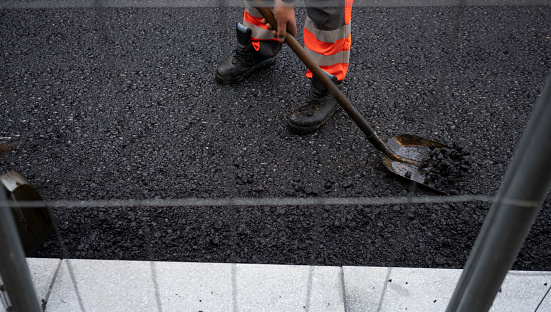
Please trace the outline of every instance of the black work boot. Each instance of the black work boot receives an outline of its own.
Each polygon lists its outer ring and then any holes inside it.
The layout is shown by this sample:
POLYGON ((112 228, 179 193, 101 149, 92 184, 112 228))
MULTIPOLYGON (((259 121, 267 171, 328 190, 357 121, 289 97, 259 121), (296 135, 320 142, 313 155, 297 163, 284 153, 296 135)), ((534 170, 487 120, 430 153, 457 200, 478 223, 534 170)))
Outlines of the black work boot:
MULTIPOLYGON (((239 23, 236 26, 238 45, 232 56, 228 57, 216 70, 215 77, 218 83, 225 85, 232 84, 243 80, 244 79, 256 70, 272 65, 275 61, 275 56, 269 57, 264 56, 257 52, 252 45, 250 41, 252 30, 239 23)), ((279 51, 275 51, 275 55, 279 51)))
MULTIPOLYGON (((340 107, 336 100, 332 96, 327 93, 327 89, 325 87, 317 78, 313 77, 311 81, 312 85, 306 104, 302 106, 296 111, 288 117, 288 126, 291 132, 299 134, 306 134, 314 131, 321 127, 340 107)), ((342 81, 339 82, 335 76, 327 74, 333 83, 335 83, 342 91, 342 81)))

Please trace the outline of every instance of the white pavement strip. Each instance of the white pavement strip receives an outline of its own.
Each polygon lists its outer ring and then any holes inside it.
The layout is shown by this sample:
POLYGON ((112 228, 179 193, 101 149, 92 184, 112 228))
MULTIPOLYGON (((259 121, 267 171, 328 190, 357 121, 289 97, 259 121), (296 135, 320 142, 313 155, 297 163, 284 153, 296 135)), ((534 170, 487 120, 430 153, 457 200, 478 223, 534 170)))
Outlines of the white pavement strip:
MULTIPOLYGON (((256 312, 323 311, 348 312, 371 311, 391 312, 396 311, 444 311, 460 276, 462 270, 412 268, 303 266, 289 265, 232 264, 173 262, 154 262, 160 298, 156 298, 151 263, 146 261, 80 260, 70 259, 70 263, 79 291, 79 295, 85 311, 137 311, 151 311, 256 312), (159 311, 157 301, 162 305, 159 311)), ((510 271, 490 312, 535 312, 551 311, 551 299, 547 293, 551 286, 551 272, 510 271)), ((29 258, 27 262, 40 299, 44 299, 48 292, 49 285, 53 284, 45 312, 82 311, 68 269, 66 260, 50 259, 29 258)))
POLYGON ((37 297, 38 295, 40 300, 48 297, 48 293, 50 289, 51 284, 54 279, 56 274, 56 270, 61 266, 62 260, 58 259, 40 259, 28 258, 27 263, 31 276, 32 281, 35 286, 37 297))
MULTIPOLYGON (((347 312, 372 311, 445 311, 462 271, 450 269, 400 268, 365 267, 344 267, 344 274, 347 312)), ((551 272, 510 271, 498 294, 490 311, 495 312, 536 312, 551 311, 551 299, 549 294, 542 300, 551 286, 551 272)))
MULTIPOLYGON (((340 267, 320 267, 296 266, 270 265, 155 262, 157 280, 162 311, 233 311, 235 306, 240 311, 305 311, 308 303, 310 311, 343 311, 343 304, 341 272, 340 267), (232 290, 232 272, 235 268, 237 290, 232 290), (309 278, 311 278, 310 300, 307 299, 309 278)), ((76 280, 81 300, 86 311, 158 311, 150 263, 145 261, 69 260, 76 280)), ((68 272, 65 262, 58 275, 48 302, 46 311, 80 311, 78 298, 68 272)))
MULTIPOLYGON (((106 7, 116 8, 119 7, 148 7, 152 8, 173 7, 243 7, 243 0, 11 0, 13 1, 4 0, 0 2, 0 8, 9 9, 29 9, 52 8, 83 8, 106 7)), ((548 0, 354 0, 354 7, 403 7, 426 6, 457 6, 461 5, 472 6, 504 6, 513 5, 517 6, 538 5, 551 5, 548 0)), ((303 6, 303 0, 297 0, 296 5, 303 6)))

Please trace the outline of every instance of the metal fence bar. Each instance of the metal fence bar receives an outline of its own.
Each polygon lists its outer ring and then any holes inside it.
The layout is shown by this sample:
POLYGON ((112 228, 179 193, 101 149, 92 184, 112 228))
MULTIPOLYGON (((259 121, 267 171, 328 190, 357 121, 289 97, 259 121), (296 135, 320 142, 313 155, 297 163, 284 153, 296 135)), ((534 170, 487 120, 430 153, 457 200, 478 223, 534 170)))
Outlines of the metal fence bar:
POLYGON ((526 129, 498 193, 497 200, 492 206, 475 243, 456 288, 447 308, 446 312, 467 312, 488 311, 507 273, 512 266, 541 206, 543 200, 551 183, 551 74, 545 86, 526 129), (524 203, 524 205, 519 205, 515 202, 524 203))
POLYGON ((41 312, 42 310, 39 302, 36 293, 26 261, 23 249, 11 210, 4 190, 0 188, 0 274, 7 291, 13 310, 19 312, 41 312))
MULTIPOLYGON (((48 207, 69 208, 88 208, 92 207, 105 208, 125 207, 129 208, 134 207, 206 207, 261 206, 338 206, 365 205, 369 206, 382 205, 418 204, 452 203, 471 202, 475 201, 486 202, 491 202, 495 200, 492 196, 484 195, 458 195, 456 196, 436 196, 414 197, 329 197, 325 198, 321 197, 309 198, 288 197, 260 198, 195 198, 136 200, 135 199, 109 200, 60 200, 46 201, 39 203, 32 201, 18 201, 18 208, 30 208, 43 206, 45 203, 48 207)), ((518 205, 528 205, 532 204, 516 201, 511 203, 518 205)))

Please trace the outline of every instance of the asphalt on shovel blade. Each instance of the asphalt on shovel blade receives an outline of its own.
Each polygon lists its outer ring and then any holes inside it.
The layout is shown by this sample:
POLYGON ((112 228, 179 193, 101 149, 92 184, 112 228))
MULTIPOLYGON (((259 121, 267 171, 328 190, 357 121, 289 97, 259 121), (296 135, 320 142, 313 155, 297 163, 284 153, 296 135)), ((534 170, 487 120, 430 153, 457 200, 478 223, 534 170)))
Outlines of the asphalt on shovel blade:
POLYGON ((387 146, 397 155, 404 158, 418 162, 418 165, 398 161, 394 161, 384 155, 382 156, 382 160, 387 169, 400 176, 426 186, 439 192, 446 193, 445 191, 436 188, 425 183, 427 176, 427 172, 420 169, 419 167, 423 160, 430 157, 430 148, 431 144, 436 148, 450 148, 443 144, 427 139, 413 135, 406 134, 393 137, 387 141, 387 146))

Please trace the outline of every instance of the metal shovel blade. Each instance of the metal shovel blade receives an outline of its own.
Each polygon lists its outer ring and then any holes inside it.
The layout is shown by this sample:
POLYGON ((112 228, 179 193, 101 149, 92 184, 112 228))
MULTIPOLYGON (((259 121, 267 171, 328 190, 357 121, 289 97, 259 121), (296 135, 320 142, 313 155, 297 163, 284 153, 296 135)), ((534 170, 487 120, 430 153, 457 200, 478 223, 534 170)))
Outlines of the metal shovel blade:
POLYGON ((382 156, 382 160, 386 168, 396 174, 405 178, 434 189, 434 188, 426 184, 426 172, 422 171, 419 167, 423 160, 430 157, 431 145, 435 148, 449 148, 449 147, 440 143, 414 135, 404 134, 389 139, 386 144, 396 155, 416 162, 417 164, 391 160, 390 158, 384 155, 382 156))

